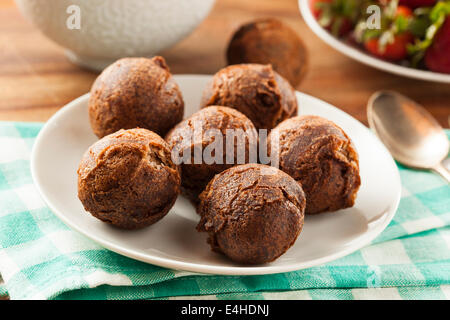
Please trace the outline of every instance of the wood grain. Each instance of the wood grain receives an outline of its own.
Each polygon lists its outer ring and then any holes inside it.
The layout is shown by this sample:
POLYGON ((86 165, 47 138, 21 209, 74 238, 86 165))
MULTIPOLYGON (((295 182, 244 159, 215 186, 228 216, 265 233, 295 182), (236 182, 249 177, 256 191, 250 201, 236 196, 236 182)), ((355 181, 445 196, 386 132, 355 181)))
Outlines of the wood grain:
MULTIPOLYGON (((315 36, 306 26, 299 13, 296 0, 217 0, 216 4, 208 18, 187 38, 172 48, 161 53, 167 60, 173 73, 197 73, 212 74, 225 65, 225 49, 232 34, 241 24, 258 17, 278 17, 293 27, 299 34, 307 45, 310 55, 310 62, 308 74, 298 89, 333 104, 367 124, 365 107, 369 97, 374 91, 382 89, 393 89, 407 95, 421 103, 436 117, 443 126, 448 127, 448 120, 450 112, 450 85, 440 84, 403 78, 376 70, 358 63, 333 50, 315 36)), ((0 7, 0 120, 35 121, 45 121, 56 111, 71 100, 87 92, 96 77, 96 73, 84 70, 70 63, 64 55, 64 50, 46 38, 29 24, 20 14, 11 0, 2 0, 0 7)))

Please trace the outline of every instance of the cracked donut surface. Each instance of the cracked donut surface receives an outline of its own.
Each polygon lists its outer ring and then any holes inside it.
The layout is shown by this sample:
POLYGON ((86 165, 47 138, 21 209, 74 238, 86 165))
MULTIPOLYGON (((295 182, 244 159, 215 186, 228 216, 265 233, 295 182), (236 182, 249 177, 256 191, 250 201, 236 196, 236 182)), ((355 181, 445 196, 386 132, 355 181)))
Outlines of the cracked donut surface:
POLYGON ((251 64, 240 64, 226 67, 217 72, 204 90, 201 104, 203 107, 211 105, 217 105, 230 107, 238 110, 248 117, 253 123, 257 129, 265 129, 270 130, 282 121, 297 114, 297 101, 294 90, 287 80, 274 71, 271 65, 251 64))
POLYGON ((165 141, 155 133, 145 129, 131 129, 129 130, 121 130, 113 134, 106 136, 92 145, 85 153, 79 165, 78 172, 78 196, 86 211, 90 212, 93 216, 103 221, 125 229, 132 229, 141 228, 152 224, 164 217, 173 205, 180 191, 180 176, 178 168, 172 162, 169 149, 165 141))
POLYGON ((285 173, 275 168, 259 164, 247 164, 233 167, 215 176, 200 196, 200 204, 198 209, 201 219, 196 230, 209 233, 208 242, 213 250, 224 254, 236 262, 248 264, 260 264, 273 261, 282 255, 294 244, 302 229, 306 202, 304 193, 301 187, 295 180, 285 173))
POLYGON ((89 114, 91 126, 95 134, 100 138, 121 129, 145 128, 164 136, 175 124, 182 120, 184 112, 184 104, 180 89, 172 76, 164 58, 157 56, 151 59, 145 58, 126 58, 120 59, 109 66, 97 77, 91 89, 89 101, 89 114))
MULTIPOLYGON (((237 164, 242 164, 251 162, 250 152, 254 151, 255 157, 254 162, 257 162, 257 158, 258 135, 254 126, 248 118, 237 110, 231 108, 218 106, 210 106, 202 109, 180 123, 171 130, 166 137, 170 149, 181 157, 186 154, 191 156, 188 164, 186 160, 180 165, 182 177, 182 187, 183 193, 196 203, 198 203, 198 196, 204 189, 210 180, 217 174, 237 164), (222 156, 217 155, 217 162, 215 152, 211 152, 214 158, 211 164, 203 155, 203 151, 207 148, 214 148, 215 138, 222 139, 222 156), (202 152, 202 156, 201 163, 195 163, 194 158, 196 148, 202 152), (227 130, 233 130, 229 133, 235 133, 236 137, 229 135, 233 140, 227 138, 227 130), (227 155, 230 159, 232 163, 227 163, 227 155), (229 147, 231 150, 227 150, 227 143, 229 147), (233 152, 228 154, 228 151, 233 152)), ((210 154, 205 152, 206 157, 210 154)))
POLYGON ((284 121, 271 132, 268 139, 268 150, 279 153, 279 168, 291 176, 302 185, 307 198, 306 214, 315 214, 327 211, 335 211, 353 206, 361 183, 360 179, 358 155, 354 145, 345 132, 338 126, 329 120, 316 116, 307 115, 295 117, 284 121))

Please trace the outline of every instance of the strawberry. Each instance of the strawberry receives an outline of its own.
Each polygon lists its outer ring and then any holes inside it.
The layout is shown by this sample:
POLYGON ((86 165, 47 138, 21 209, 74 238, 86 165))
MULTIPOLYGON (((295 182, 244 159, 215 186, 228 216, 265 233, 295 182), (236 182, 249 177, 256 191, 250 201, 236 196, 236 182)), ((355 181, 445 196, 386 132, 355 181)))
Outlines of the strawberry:
POLYGON ((358 8, 358 1, 352 0, 309 0, 309 5, 313 14, 318 21, 320 25, 338 37, 346 36, 353 28, 359 11, 358 8))
POLYGON ((309 3, 310 9, 316 19, 320 19, 320 17, 322 13, 322 9, 320 8, 322 5, 323 4, 330 4, 334 1, 332 0, 310 0, 309 3))
POLYGON ((399 0, 399 4, 402 5, 409 7, 414 9, 420 7, 428 7, 433 6, 436 4, 437 0, 399 0))
POLYGON ((413 37, 410 33, 407 32, 395 35, 393 41, 382 46, 380 44, 380 38, 372 38, 365 42, 365 47, 367 51, 376 56, 384 60, 399 61, 407 58, 408 54, 407 47, 413 40, 413 37))
POLYGON ((368 31, 365 35, 362 42, 367 51, 373 55, 385 60, 396 61, 405 60, 408 56, 408 45, 413 42, 414 37, 408 29, 409 21, 413 16, 413 12, 409 7, 403 6, 398 6, 394 12, 390 13, 390 16, 387 16, 385 21, 387 24, 384 29, 376 31, 368 31))
POLYGON ((413 11, 408 7, 407 6, 399 5, 397 8, 396 12, 396 16, 402 16, 406 18, 412 17, 413 15, 413 11))
POLYGON ((448 16, 443 24, 439 29, 434 37, 433 42, 427 50, 425 54, 425 63, 427 67, 432 71, 446 73, 450 73, 450 16, 448 16))

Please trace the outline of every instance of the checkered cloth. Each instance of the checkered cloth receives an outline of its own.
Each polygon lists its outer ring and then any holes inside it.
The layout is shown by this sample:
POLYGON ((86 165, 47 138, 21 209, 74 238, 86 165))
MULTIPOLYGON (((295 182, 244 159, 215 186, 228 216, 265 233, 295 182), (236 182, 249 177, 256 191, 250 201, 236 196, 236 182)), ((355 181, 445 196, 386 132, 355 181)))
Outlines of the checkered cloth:
POLYGON ((42 124, 0 122, 0 273, 5 282, 0 287, 0 295, 9 295, 11 299, 163 299, 167 298, 272 299, 369 299, 377 298, 392 299, 450 299, 450 186, 436 174, 423 171, 415 171, 399 166, 403 187, 403 192, 399 209, 390 225, 371 245, 348 256, 322 266, 281 274, 258 276, 225 276, 203 275, 166 269, 132 260, 107 250, 67 227, 47 208, 40 198, 32 182, 29 166, 30 150, 42 124))

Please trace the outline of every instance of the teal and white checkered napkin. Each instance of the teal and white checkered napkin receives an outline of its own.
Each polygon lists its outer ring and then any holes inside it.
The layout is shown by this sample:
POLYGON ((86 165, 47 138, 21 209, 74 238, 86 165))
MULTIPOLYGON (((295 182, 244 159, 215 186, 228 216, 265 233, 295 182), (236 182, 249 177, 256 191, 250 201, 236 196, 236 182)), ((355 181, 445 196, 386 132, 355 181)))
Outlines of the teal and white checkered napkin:
POLYGON ((102 248, 88 239, 67 227, 53 215, 40 198, 31 178, 29 166, 30 150, 42 124, 0 122, 0 273, 5 283, 0 286, 0 295, 9 294, 11 299, 46 299, 50 298, 67 299, 131 299, 184 297, 232 299, 237 298, 265 299, 365 299, 369 298, 402 299, 417 299, 421 298, 450 299, 450 186, 438 176, 429 172, 411 170, 399 166, 403 187, 403 193, 399 209, 390 225, 371 245, 348 256, 322 266, 288 273, 260 276, 210 276, 171 270, 143 263, 124 257, 102 248))

